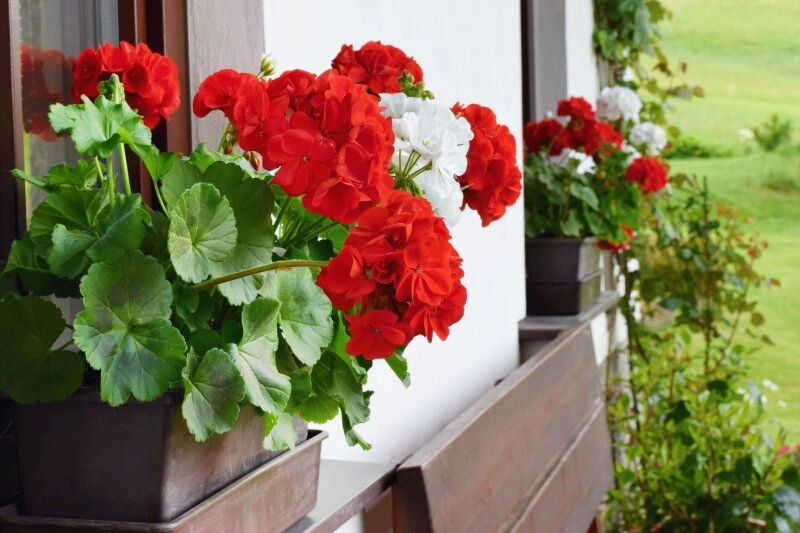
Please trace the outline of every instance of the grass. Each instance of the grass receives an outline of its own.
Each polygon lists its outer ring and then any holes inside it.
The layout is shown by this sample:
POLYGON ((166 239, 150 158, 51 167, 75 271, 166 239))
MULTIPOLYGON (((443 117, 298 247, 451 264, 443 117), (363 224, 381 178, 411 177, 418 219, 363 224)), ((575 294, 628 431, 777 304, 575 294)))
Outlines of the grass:
POLYGON ((790 0, 662 0, 673 13, 673 20, 662 28, 664 51, 674 61, 685 61, 689 66, 687 75, 679 80, 704 87, 706 98, 677 102, 670 118, 684 133, 709 144, 731 149, 735 155, 726 158, 672 160, 672 170, 708 177, 713 194, 727 204, 738 208, 751 219, 746 228, 759 234, 770 243, 759 268, 762 272, 781 281, 781 288, 759 290, 756 294, 759 309, 767 319, 763 330, 775 343, 751 356, 751 379, 758 384, 767 378, 780 386, 779 392, 765 391, 769 397, 768 412, 786 427, 790 441, 800 441, 800 268, 800 147, 796 144, 787 145, 772 153, 763 153, 753 141, 743 137, 739 130, 758 127, 774 113, 793 122, 795 142, 800 136, 800 34, 794 30, 800 22, 800 2, 790 0))

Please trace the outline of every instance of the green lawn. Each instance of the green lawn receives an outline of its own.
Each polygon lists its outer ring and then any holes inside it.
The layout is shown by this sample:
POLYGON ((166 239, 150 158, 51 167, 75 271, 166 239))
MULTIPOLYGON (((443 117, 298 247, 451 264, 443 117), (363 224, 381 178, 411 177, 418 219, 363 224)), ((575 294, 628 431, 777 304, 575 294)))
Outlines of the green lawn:
POLYGON ((671 120, 685 133, 706 143, 732 149, 735 155, 727 158, 671 161, 673 170, 707 177, 715 195, 729 205, 735 206, 752 219, 747 228, 758 233, 771 244, 760 265, 762 273, 781 280, 781 288, 758 291, 759 308, 767 320, 764 329, 776 346, 766 347, 751 357, 751 375, 755 383, 767 378, 781 386, 777 393, 769 393, 769 413, 780 420, 789 431, 789 441, 800 441, 800 268, 800 147, 796 144, 779 149, 776 153, 764 154, 752 140, 743 139, 739 130, 760 125, 774 112, 793 123, 796 139, 800 138, 800 34, 800 2, 793 0, 662 0, 674 15, 671 22, 662 28, 665 53, 674 61, 685 61, 690 67, 684 81, 702 86, 707 97, 689 102, 677 102, 671 120), (778 400, 785 402, 785 407, 778 406, 778 400))

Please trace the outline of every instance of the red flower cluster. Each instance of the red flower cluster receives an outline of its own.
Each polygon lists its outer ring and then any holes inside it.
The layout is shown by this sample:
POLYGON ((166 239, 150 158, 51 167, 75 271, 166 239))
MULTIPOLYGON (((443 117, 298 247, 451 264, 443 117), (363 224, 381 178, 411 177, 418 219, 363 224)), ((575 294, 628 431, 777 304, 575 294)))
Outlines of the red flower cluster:
POLYGON ((661 162, 657 158, 651 157, 639 157, 630 164, 626 172, 626 179, 630 182, 639 183, 645 192, 658 192, 666 186, 668 179, 668 175, 667 170, 661 162))
POLYGON ((57 138, 48 121, 49 106, 54 103, 64 103, 63 95, 59 88, 64 87, 69 79, 69 74, 72 70, 74 62, 72 57, 66 56, 59 51, 50 49, 44 50, 35 48, 28 44, 21 44, 21 69, 23 116, 24 128, 26 132, 36 135, 43 140, 50 142, 57 138))
POLYGON ((620 227, 625 233, 627 238, 617 243, 606 240, 599 240, 597 244, 600 249, 607 250, 614 252, 620 252, 629 249, 631 240, 633 239, 634 233, 633 229, 629 226, 621 223, 620 227))
POLYGON ((551 155, 559 155, 564 148, 579 150, 596 157, 608 155, 611 151, 622 148, 624 136, 609 123, 598 120, 590 104, 582 98, 575 97, 559 101, 557 112, 558 116, 567 118, 566 126, 555 119, 550 118, 537 122, 530 122, 525 125, 524 132, 524 139, 527 150, 532 153, 547 148, 551 155))
POLYGON ((264 167, 269 170, 279 168, 273 180, 292 196, 303 196, 303 204, 309 210, 345 224, 353 223, 365 211, 384 198, 395 184, 388 172, 393 151, 394 137, 389 119, 381 114, 376 97, 368 93, 366 87, 332 70, 328 70, 319 76, 300 70, 289 71, 270 81, 230 70, 221 70, 211 75, 201 84, 193 102, 194 113, 201 117, 216 109, 222 110, 236 130, 238 144, 243 150, 258 152, 263 158, 264 167))
POLYGON ((332 62, 332 68, 356 82, 366 85, 373 94, 401 92, 402 89, 398 80, 406 70, 413 78, 415 83, 423 81, 423 74, 421 68, 414 59, 409 57, 400 49, 390 45, 385 45, 378 41, 369 41, 358 50, 354 50, 352 45, 343 45, 339 53, 332 62))
POLYGON ((423 335, 431 342, 434 333, 443 340, 448 336, 450 326, 462 317, 466 298, 466 290, 461 283, 463 275, 460 256, 450 243, 450 235, 442 219, 435 216, 429 203, 404 191, 396 190, 389 193, 385 202, 364 212, 350 231, 342 250, 318 276, 317 282, 338 309, 353 312, 346 316, 351 337, 345 348, 348 353, 372 359, 390 357, 399 346, 407 344, 415 335, 423 335))
POLYGON ((470 124, 474 136, 469 145, 467 171, 457 179, 464 189, 464 204, 477 211, 481 218, 483 227, 505 215, 506 208, 514 203, 519 197, 522 187, 522 176, 516 161, 516 141, 507 126, 498 124, 494 113, 491 109, 473 103, 465 107, 458 103, 451 109, 455 115, 465 117, 470 124))
POLYGON ((180 102, 178 74, 177 66, 172 59, 151 51, 147 45, 142 43, 135 46, 121 40, 119 48, 107 42, 97 49, 90 48, 85 50, 77 57, 72 75, 72 100, 79 103, 82 93, 93 100, 99 93, 98 84, 110 78, 112 74, 117 74, 124 85, 127 103, 143 117, 143 121, 151 130, 159 123, 162 117, 168 120, 171 114, 178 109, 180 102))

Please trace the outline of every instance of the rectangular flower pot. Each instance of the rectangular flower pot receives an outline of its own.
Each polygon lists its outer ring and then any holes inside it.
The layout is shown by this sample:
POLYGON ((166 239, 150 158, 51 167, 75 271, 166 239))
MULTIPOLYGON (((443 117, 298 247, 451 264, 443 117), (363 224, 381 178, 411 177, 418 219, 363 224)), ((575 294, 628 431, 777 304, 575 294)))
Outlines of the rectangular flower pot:
POLYGON ((10 505, 0 509, 0 533, 150 532, 203 533, 235 532, 240 533, 275 533, 282 532, 312 510, 316 504, 319 476, 321 443, 327 436, 326 432, 310 431, 308 440, 264 464, 191 508, 171 521, 153 523, 24 516, 19 514, 16 505, 10 505))
MULTIPOLYGON (((14 418, 21 489, 20 515, 142 522, 167 522, 279 454, 263 449, 263 419, 255 415, 250 405, 243 408, 238 421, 231 431, 200 443, 188 432, 181 414, 181 393, 170 393, 151 403, 132 401, 114 408, 101 402, 98 389, 84 388, 62 402, 15 406, 14 418)), ((306 430, 305 426, 296 428, 304 440, 306 430)))
POLYGON ((601 294, 601 279, 602 271, 598 270, 577 280, 527 280, 526 287, 527 315, 569 315, 578 314, 591 307, 601 294))
POLYGON ((600 258, 601 252, 594 237, 584 238, 544 238, 526 239, 525 248, 526 274, 528 279, 539 280, 575 280, 585 277, 601 268, 600 258))
POLYGON ((589 308, 600 297, 602 277, 601 252, 594 237, 579 239, 538 238, 526 240, 526 309, 528 315, 568 315, 577 314, 589 308))

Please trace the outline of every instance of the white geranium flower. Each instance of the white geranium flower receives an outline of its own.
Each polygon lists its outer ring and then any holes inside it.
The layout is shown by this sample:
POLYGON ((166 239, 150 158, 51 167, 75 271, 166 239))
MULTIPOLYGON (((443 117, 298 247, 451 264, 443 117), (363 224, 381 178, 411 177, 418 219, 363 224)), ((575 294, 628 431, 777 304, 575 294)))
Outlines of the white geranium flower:
POLYGON ((659 154, 663 150, 667 143, 666 131, 661 127, 650 122, 644 122, 635 125, 632 129, 630 135, 631 142, 636 145, 646 145, 649 152, 653 154, 659 154))
POLYGON ((597 114, 598 118, 614 121, 622 119, 638 122, 642 104, 641 100, 635 91, 625 87, 619 86, 607 87, 602 90, 598 98, 597 105, 597 114))
POLYGON ((589 155, 585 153, 571 149, 565 147, 558 155, 550 157, 551 162, 564 168, 574 165, 575 169, 578 174, 593 174, 596 170, 596 164, 593 158, 589 155))
POLYGON ((430 169, 423 170, 413 181, 422 189, 423 195, 431 204, 436 214, 443 218, 451 229, 459 219, 463 196, 457 178, 466 171, 469 142, 473 136, 469 122, 463 117, 456 118, 450 109, 432 100, 426 100, 399 93, 395 94, 381 94, 380 104, 385 108, 384 115, 391 117, 395 136, 395 150, 392 163, 407 175, 420 171, 430 164, 430 169), (408 168, 409 162, 418 159, 408 168))
POLYGON ((425 170, 414 180, 423 191, 423 195, 431 204, 436 215, 442 217, 449 229, 454 227, 460 219, 463 200, 463 193, 458 182, 449 175, 444 175, 433 170, 425 170))
POLYGON ((624 141, 622 146, 621 151, 629 155, 626 160, 626 166, 629 166, 633 161, 641 156, 640 152, 633 146, 626 141, 624 141))

